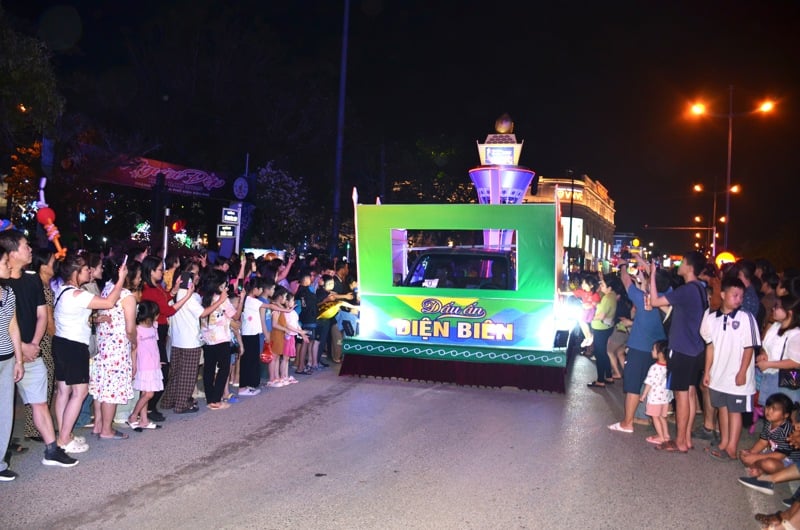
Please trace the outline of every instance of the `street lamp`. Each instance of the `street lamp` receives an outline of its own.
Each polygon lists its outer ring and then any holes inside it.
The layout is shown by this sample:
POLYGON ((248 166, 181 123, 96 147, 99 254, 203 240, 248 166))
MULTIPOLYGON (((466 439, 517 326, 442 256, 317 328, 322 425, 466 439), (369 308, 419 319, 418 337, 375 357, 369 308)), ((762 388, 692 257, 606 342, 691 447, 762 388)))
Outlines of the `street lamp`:
MULTIPOLYGON (((736 194, 740 193, 743 188, 739 185, 728 186, 725 190, 719 191, 706 191, 702 184, 695 184, 692 190, 698 193, 710 193, 713 197, 712 216, 710 220, 709 229, 711 233, 712 256, 717 256, 717 249, 716 245, 717 235, 716 227, 718 222, 725 224, 725 232, 727 235, 728 219, 728 215, 717 218, 717 197, 721 194, 725 194, 728 200, 731 193, 736 194)), ((702 216, 695 216, 695 222, 702 222, 702 216)))
POLYGON ((705 104, 701 102, 696 102, 690 106, 690 112, 696 116, 705 115, 717 118, 727 118, 728 124, 727 158, 726 177, 726 206, 725 213, 726 221, 724 231, 724 246, 727 251, 728 248, 728 240, 730 221, 730 193, 733 192, 731 184, 732 147, 733 139, 733 117, 753 114, 761 112, 765 114, 773 111, 775 107, 775 102, 771 100, 765 100, 754 110, 746 112, 733 113, 733 94, 734 88, 732 84, 729 87, 729 105, 727 114, 720 114, 708 112, 705 104))

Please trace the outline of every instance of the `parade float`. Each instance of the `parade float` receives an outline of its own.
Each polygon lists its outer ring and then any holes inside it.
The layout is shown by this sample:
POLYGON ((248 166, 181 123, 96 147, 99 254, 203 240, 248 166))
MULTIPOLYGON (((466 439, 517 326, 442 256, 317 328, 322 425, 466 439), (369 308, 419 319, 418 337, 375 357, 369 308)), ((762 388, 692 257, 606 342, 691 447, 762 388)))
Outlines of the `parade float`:
POLYGON ((562 319, 558 288, 562 280, 563 248, 561 237, 559 205, 555 197, 552 203, 520 204, 528 186, 536 192, 536 173, 517 165, 522 144, 517 144, 511 127, 500 118, 495 133, 478 146, 482 165, 469 171, 478 193, 479 204, 433 204, 403 205, 359 204, 354 193, 359 292, 361 305, 358 335, 344 338, 341 375, 372 376, 495 387, 511 386, 522 389, 564 392, 568 362, 564 330, 571 325, 562 319), (409 235, 448 233, 462 244, 422 246, 409 245, 409 235), (474 234, 480 234, 480 240, 474 243, 474 234))

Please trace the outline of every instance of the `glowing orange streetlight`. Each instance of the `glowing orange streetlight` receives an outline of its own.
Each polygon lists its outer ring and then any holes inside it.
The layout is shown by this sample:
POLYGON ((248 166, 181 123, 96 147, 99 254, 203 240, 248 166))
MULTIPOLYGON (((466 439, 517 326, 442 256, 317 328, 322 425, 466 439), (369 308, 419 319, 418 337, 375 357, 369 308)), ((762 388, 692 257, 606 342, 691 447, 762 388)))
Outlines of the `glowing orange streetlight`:
POLYGON ((758 110, 763 113, 768 113, 773 111, 775 107, 775 103, 774 102, 770 100, 766 100, 759 106, 758 110))

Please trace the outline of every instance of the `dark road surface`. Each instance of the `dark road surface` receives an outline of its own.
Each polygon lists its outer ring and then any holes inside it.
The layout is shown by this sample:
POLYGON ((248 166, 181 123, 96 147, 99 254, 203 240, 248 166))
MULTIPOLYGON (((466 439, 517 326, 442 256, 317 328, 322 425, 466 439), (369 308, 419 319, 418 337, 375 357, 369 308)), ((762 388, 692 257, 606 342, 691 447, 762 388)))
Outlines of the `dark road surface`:
POLYGON ((299 384, 267 391, 224 410, 177 416, 169 413, 163 430, 134 433, 126 441, 88 441, 91 447, 76 468, 64 469, 41 466, 41 444, 26 442, 32 450, 12 461, 12 469, 21 475, 15 482, 0 483, 0 528, 8 528, 385 529, 669 529, 736 529, 759 528, 751 516, 755 511, 775 512, 790 489, 780 484, 772 498, 742 487, 735 480, 743 471, 741 464, 716 462, 703 451, 703 441, 687 455, 657 452, 644 439, 651 429, 639 426, 633 435, 608 431, 606 425, 616 421, 622 410, 621 385, 602 391, 585 388, 595 369, 585 357, 575 362, 567 395, 335 376, 331 369, 303 379, 299 384))

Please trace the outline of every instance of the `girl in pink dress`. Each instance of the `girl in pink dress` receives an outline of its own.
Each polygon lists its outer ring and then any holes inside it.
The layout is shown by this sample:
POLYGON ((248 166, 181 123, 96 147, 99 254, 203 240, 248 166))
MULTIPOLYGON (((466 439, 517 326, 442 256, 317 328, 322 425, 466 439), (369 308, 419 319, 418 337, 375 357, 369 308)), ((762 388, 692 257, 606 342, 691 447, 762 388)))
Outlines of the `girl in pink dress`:
POLYGON ((140 396, 128 420, 128 425, 134 429, 157 429, 162 427, 147 418, 147 405, 155 392, 163 390, 163 378, 158 347, 157 319, 159 314, 159 309, 156 303, 148 300, 144 300, 138 304, 136 317, 138 350, 136 371, 133 383, 133 388, 140 391, 140 396))

